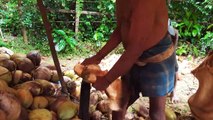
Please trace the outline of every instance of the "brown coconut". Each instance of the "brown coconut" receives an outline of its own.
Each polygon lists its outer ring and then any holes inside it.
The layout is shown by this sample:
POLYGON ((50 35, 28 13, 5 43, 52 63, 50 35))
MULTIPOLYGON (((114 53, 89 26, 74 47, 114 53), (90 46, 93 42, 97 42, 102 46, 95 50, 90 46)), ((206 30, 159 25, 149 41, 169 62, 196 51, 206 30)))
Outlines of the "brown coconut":
POLYGON ((21 70, 26 73, 31 73, 31 72, 35 67, 31 60, 27 58, 17 58, 13 61, 17 64, 17 69, 21 70))
POLYGON ((17 97, 20 101, 23 107, 24 106, 25 108, 29 108, 33 102, 33 97, 30 91, 26 89, 18 89, 17 92, 17 97))
POLYGON ((14 61, 15 59, 20 58, 25 58, 27 56, 25 54, 17 53, 13 53, 15 54, 11 55, 10 59, 14 61))
POLYGON ((15 85, 19 83, 22 77, 23 73, 21 70, 17 70, 12 72, 13 76, 12 84, 15 85))
POLYGON ((51 73, 50 69, 46 68, 48 67, 41 67, 43 66, 39 67, 33 72, 33 75, 34 79, 41 79, 46 80, 50 80, 51 78, 52 73, 51 73))
POLYGON ((0 61, 5 60, 6 60, 10 59, 10 55, 9 55, 5 53, 0 53, 0 61))
POLYGON ((16 70, 16 66, 15 62, 9 59, 4 59, 6 60, 1 60, 0 62, 0 66, 2 66, 6 68, 10 71, 12 71, 16 70))
POLYGON ((10 83, 12 80, 12 74, 7 68, 0 66, 0 79, 6 81, 8 83, 10 83))
POLYGON ((46 109, 36 109, 31 111, 30 110, 29 116, 29 120, 52 120, 53 118, 51 111, 50 111, 46 109))
POLYGON ((35 81, 28 81, 21 84, 19 84, 13 87, 16 89, 25 89, 30 91, 33 96, 35 96, 39 95, 43 93, 43 86, 39 83, 35 81))
POLYGON ((51 81, 54 82, 58 82, 59 81, 59 77, 57 71, 56 70, 52 70, 51 72, 52 74, 51 81))
POLYGON ((43 89, 43 93, 41 94, 46 95, 54 95, 57 90, 56 89, 54 84, 46 80, 41 79, 37 79, 33 81, 40 83, 43 89))
POLYGON ((21 82, 31 81, 32 79, 32 78, 31 74, 27 73, 23 73, 21 78, 21 82))
POLYGON ((33 102, 31 106, 32 109, 39 109, 46 108, 48 105, 48 100, 43 96, 36 96, 33 98, 33 102))
POLYGON ((9 93, 4 91, 0 91, 0 109, 2 110, 6 113, 7 119, 8 120, 17 120, 19 118, 21 111, 21 105, 18 99, 13 95, 9 93))
POLYGON ((40 51, 32 51, 30 52, 26 55, 28 59, 29 58, 35 66, 39 66, 41 62, 41 56, 39 52, 40 51))
POLYGON ((21 112, 19 118, 16 120, 29 120, 28 115, 29 117, 29 113, 27 109, 23 107, 21 107, 21 112))

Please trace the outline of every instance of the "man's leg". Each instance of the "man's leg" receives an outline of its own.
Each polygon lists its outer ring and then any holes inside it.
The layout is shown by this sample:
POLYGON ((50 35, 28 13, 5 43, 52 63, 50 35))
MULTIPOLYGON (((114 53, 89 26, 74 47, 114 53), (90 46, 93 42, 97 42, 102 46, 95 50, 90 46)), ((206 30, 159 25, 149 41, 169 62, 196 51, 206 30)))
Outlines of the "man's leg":
POLYGON ((163 97, 151 97, 149 98, 150 100, 149 99, 150 103, 150 112, 149 112, 151 120, 166 120, 165 115, 165 108, 166 100, 166 96, 161 96, 163 97))

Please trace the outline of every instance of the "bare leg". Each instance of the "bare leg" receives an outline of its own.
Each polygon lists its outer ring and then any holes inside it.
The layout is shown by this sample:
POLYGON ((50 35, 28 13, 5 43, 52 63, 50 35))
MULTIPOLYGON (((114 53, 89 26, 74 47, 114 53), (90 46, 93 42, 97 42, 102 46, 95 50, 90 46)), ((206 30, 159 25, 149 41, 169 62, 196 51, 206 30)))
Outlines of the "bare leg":
POLYGON ((151 120, 166 120, 165 115, 165 108, 166 100, 166 96, 161 96, 163 97, 152 97, 148 98, 150 99, 150 112, 149 112, 151 120))

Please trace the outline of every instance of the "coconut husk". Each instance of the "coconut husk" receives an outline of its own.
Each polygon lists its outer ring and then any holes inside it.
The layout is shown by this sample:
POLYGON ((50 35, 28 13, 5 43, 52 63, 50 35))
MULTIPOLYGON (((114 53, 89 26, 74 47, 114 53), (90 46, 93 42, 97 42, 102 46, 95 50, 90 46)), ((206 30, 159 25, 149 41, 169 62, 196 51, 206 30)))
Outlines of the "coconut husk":
POLYGON ((25 54, 15 53, 12 55, 11 55, 10 59, 14 61, 15 59, 20 58, 25 58, 27 56, 25 54))
POLYGON ((18 99, 13 95, 9 93, 4 91, 0 91, 0 109, 2 110, 6 113, 7 119, 8 120, 17 120, 19 118, 21 111, 21 105, 18 99))
POLYGON ((31 111, 30 110, 29 116, 29 120, 52 120, 53 118, 52 114, 49 110, 45 109, 36 109, 31 111))
POLYGON ((73 118, 77 113, 78 111, 78 105, 71 101, 66 101, 62 103, 60 104, 62 105, 58 106, 57 110, 57 114, 59 118, 60 119, 64 120, 73 118))
POLYGON ((48 67, 41 67, 43 66, 39 67, 33 72, 33 78, 35 79, 39 79, 48 80, 48 82, 51 78, 52 73, 51 73, 50 69, 46 68, 48 67))
POLYGON ((0 66, 0 79, 6 81, 8 83, 10 83, 12 80, 12 74, 7 68, 0 66))
POLYGON ((107 113, 111 111, 110 106, 110 101, 108 100, 102 100, 98 102, 96 108, 98 110, 102 112, 103 113, 107 113))
POLYGON ((17 92, 16 97, 17 95, 17 97, 20 101, 23 107, 28 108, 30 107, 33 102, 33 97, 30 91, 26 89, 18 89, 17 92))
POLYGON ((43 89, 43 93, 41 94, 46 95, 50 95, 50 96, 54 95, 57 90, 56 89, 53 83, 50 82, 46 80, 40 79, 36 79, 33 81, 35 81, 41 84, 41 85, 43 89))
POLYGON ((31 81, 32 79, 32 75, 28 73, 23 73, 21 78, 21 82, 31 81))
POLYGON ((31 73, 31 72, 35 67, 31 60, 27 58, 17 58, 13 60, 16 64, 17 65, 17 69, 21 70, 26 73, 31 73))
POLYGON ((36 96, 33 98, 33 102, 31 106, 31 109, 39 109, 46 108, 48 105, 48 100, 43 96, 36 96))
POLYGON ((0 62, 0 66, 2 66, 6 68, 10 71, 12 71, 16 70, 16 66, 17 67, 14 61, 13 61, 9 59, 4 59, 6 60, 1 60, 0 62))
POLYGON ((10 59, 10 55, 9 55, 5 53, 0 53, 0 61, 5 60, 6 60, 10 59))
POLYGON ((12 72, 13 76, 12 84, 15 85, 19 83, 22 77, 23 73, 21 70, 17 70, 12 72))
POLYGON ((40 51, 32 51, 30 52, 26 55, 28 59, 29 58, 35 66, 39 66, 41 62, 41 56, 39 52, 40 51))
POLYGON ((5 47, 0 47, 0 53, 5 53, 11 56, 12 55, 15 53, 11 50, 5 47))
POLYGON ((21 112, 19 118, 16 120, 29 120, 28 115, 29 117, 29 113, 27 109, 23 107, 21 107, 21 112))
POLYGON ((39 83, 35 81, 28 81, 21 84, 19 84, 13 87, 16 89, 25 89, 30 91, 33 96, 35 96, 39 95, 43 93, 43 86, 39 83))
POLYGON ((51 77, 52 75, 51 80, 51 81, 56 83, 57 82, 59 81, 59 77, 57 71, 56 70, 52 70, 51 73, 52 73, 51 77))

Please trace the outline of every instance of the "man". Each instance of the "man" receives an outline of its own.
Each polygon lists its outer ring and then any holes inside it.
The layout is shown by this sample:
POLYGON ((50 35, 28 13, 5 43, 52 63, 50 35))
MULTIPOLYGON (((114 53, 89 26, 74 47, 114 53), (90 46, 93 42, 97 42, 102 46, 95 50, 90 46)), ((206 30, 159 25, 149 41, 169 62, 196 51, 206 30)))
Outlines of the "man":
POLYGON ((96 82, 92 85, 98 90, 105 90, 114 80, 120 76, 122 76, 122 81, 126 82, 129 86, 130 92, 123 95, 124 99, 123 109, 121 111, 113 112, 112 115, 114 120, 123 120, 126 110, 129 104, 133 103, 139 96, 139 92, 142 92, 143 96, 148 96, 150 99, 150 118, 153 120, 165 120, 165 111, 166 95, 173 90, 174 85, 175 63, 175 54, 171 55, 166 59, 160 62, 154 63, 147 63, 141 62, 142 60, 153 56, 161 53, 167 50, 171 46, 172 42, 167 32, 168 24, 168 14, 165 0, 116 0, 116 10, 117 26, 111 36, 109 40, 106 44, 97 54, 90 58, 86 59, 81 63, 85 65, 90 64, 99 64, 102 59, 115 48, 117 47, 119 43, 123 44, 125 50, 119 59, 112 68, 106 75, 102 77, 98 77, 96 82))

